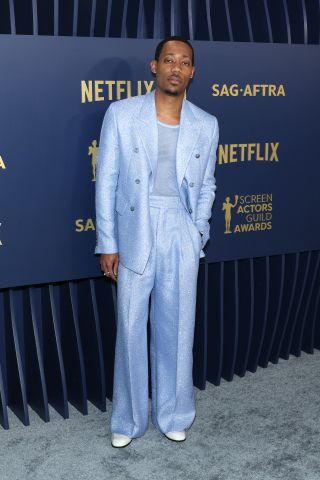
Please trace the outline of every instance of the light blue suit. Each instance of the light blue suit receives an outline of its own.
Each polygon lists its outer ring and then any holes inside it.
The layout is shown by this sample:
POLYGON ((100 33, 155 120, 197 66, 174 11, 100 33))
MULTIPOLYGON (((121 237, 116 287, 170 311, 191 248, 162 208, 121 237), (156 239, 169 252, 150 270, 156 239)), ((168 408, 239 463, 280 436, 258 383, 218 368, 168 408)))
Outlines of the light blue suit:
POLYGON ((209 239, 209 222, 216 189, 214 173, 219 132, 217 119, 185 99, 182 106, 176 156, 176 172, 180 197, 152 197, 157 162, 158 142, 157 118, 155 104, 155 90, 148 94, 118 101, 110 105, 105 115, 101 131, 97 163, 96 186, 96 225, 97 241, 95 253, 118 253, 120 258, 117 287, 117 332, 111 431, 134 437, 144 435, 148 425, 148 377, 147 336, 148 302, 151 293, 151 330, 152 420, 155 426, 163 432, 190 428, 195 416, 195 403, 192 378, 192 353, 196 300, 196 292, 199 258, 204 256, 203 248, 209 239))

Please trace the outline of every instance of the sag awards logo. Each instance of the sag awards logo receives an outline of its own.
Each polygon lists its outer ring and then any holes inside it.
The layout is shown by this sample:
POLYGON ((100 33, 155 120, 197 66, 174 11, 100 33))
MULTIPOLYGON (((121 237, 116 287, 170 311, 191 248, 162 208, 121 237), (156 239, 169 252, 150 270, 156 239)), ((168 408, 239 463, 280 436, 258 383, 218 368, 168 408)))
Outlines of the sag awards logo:
POLYGON ((95 227, 94 222, 92 218, 90 218, 84 219, 80 218, 75 220, 75 231, 78 233, 82 232, 95 231, 95 227))
MULTIPOLYGON (((97 157, 99 150, 98 143, 97 145, 97 140, 94 139, 91 143, 88 148, 88 156, 91 157, 91 181, 94 182, 96 181, 96 175, 97 157)), ((75 232, 82 232, 95 231, 95 227, 94 222, 92 218, 84 219, 80 218, 75 220, 75 232)))
POLYGON ((218 165, 237 163, 256 162, 264 162, 275 163, 279 162, 279 157, 278 152, 279 146, 279 142, 267 142, 265 143, 252 143, 230 144, 221 144, 218 148, 218 165))
POLYGON ((213 84, 211 88, 213 93, 211 95, 215 97, 220 96, 248 96, 252 97, 261 96, 266 97, 281 96, 285 96, 285 89, 283 84, 275 85, 277 84, 246 84, 242 86, 238 84, 232 84, 230 85, 226 84, 213 84))
POLYGON ((88 150, 88 155, 91 156, 92 176, 92 181, 95 182, 96 180, 96 173, 97 157, 99 149, 99 148, 97 145, 97 140, 93 140, 88 150))
POLYGON ((81 103, 87 103, 109 101, 119 100, 123 98, 128 98, 134 96, 139 96, 148 93, 152 90, 154 84, 154 80, 149 81, 147 80, 140 80, 136 81, 126 80, 81 80, 81 103))
POLYGON ((222 211, 224 212, 225 228, 224 234, 240 233, 260 231, 271 230, 272 228, 272 213, 273 209, 272 198, 272 193, 266 193, 260 194, 235 195, 232 200, 228 195, 222 203, 222 211))
POLYGON ((0 168, 1 170, 5 170, 6 168, 5 162, 4 161, 1 155, 0 156, 0 168))

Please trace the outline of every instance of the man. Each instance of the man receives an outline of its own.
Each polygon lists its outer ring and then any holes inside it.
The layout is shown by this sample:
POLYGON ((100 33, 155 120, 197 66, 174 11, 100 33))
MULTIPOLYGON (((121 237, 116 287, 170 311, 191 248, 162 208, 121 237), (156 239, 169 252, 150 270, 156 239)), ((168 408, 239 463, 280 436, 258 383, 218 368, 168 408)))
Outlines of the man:
POLYGON ((209 238, 209 220, 216 190, 214 173, 219 132, 217 119, 194 105, 183 97, 194 74, 194 53, 191 44, 183 38, 174 36, 164 39, 156 48, 155 59, 149 64, 156 79, 156 89, 148 94, 118 101, 109 106, 102 125, 97 163, 96 194, 96 220, 97 242, 95 253, 101 253, 100 261, 102 272, 117 283, 117 330, 111 424, 111 442, 113 447, 125 447, 135 438, 143 435, 148 427, 148 376, 147 333, 148 308, 150 294, 152 406, 152 424, 173 441, 183 441, 195 417, 195 399, 192 376, 193 359, 192 354, 194 332, 197 278, 200 258, 205 256, 203 248, 209 238))

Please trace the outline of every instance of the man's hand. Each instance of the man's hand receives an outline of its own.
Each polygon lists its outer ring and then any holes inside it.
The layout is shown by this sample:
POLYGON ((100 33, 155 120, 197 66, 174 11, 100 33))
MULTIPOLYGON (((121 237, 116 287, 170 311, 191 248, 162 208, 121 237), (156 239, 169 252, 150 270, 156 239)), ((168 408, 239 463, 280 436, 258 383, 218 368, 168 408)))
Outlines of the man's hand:
POLYGON ((110 254, 101 254, 100 257, 100 263, 101 269, 106 275, 108 277, 115 281, 117 281, 118 270, 119 260, 119 254, 117 253, 112 253, 110 254))

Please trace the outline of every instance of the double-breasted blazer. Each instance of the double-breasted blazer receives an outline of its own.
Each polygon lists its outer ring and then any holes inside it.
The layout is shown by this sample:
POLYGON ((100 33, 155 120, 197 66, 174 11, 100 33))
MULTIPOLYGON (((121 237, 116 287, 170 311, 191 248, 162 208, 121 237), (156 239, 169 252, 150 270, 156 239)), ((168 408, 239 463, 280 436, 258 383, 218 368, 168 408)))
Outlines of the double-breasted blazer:
MULTIPOLYGON (((152 237, 149 206, 149 195, 152 191, 156 172, 158 148, 158 132, 155 99, 155 89, 147 94, 117 101, 111 104, 105 114, 101 130, 96 172, 96 242, 95 253, 119 253, 121 263, 126 267, 141 274, 146 266, 152 245, 152 237)), ((219 129, 216 117, 204 111, 184 98, 181 112, 176 154, 176 174, 181 199, 198 232, 202 233, 200 258, 205 256, 203 248, 210 237, 210 220, 216 189, 215 175, 216 153, 219 137, 219 129)))

